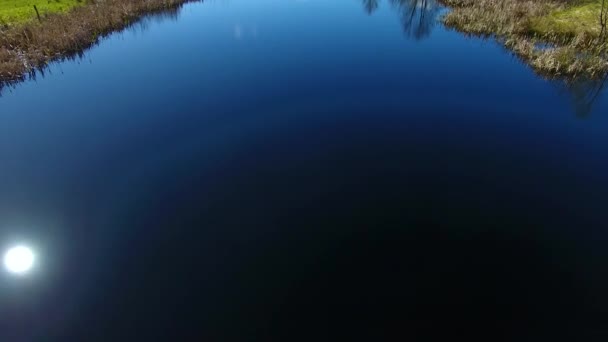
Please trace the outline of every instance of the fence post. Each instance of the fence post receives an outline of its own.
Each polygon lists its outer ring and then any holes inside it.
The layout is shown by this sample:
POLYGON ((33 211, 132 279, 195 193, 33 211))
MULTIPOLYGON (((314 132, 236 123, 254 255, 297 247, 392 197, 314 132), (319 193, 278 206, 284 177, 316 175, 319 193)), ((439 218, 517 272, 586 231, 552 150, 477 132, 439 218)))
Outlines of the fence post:
POLYGON ((37 16, 39 22, 41 22, 41 18, 38 10, 36 5, 33 6, 37 16))

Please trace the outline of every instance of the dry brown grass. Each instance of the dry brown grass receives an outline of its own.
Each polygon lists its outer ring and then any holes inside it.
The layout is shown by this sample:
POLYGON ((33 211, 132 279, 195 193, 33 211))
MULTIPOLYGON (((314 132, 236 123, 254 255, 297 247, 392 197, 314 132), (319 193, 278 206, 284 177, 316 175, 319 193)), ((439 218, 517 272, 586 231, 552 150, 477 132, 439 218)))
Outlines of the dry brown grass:
POLYGON ((454 9, 444 19, 447 25, 469 33, 488 35, 493 35, 518 34, 525 33, 528 29, 528 20, 533 17, 538 17, 546 14, 560 6, 559 2, 544 0, 442 0, 445 4, 454 9))
POLYGON ((20 77, 24 71, 24 67, 22 62, 13 54, 8 50, 4 49, 0 49, 0 78, 5 79, 14 79, 20 77))
POLYGON ((43 17, 41 22, 33 21, 25 24, 0 28, 0 82, 8 82, 18 80, 35 70, 43 67, 51 61, 73 55, 94 44, 102 37, 113 31, 121 29, 133 23, 144 14, 167 10, 175 10, 184 3, 198 0, 90 0, 86 6, 77 7, 65 14, 51 14, 43 17))
POLYGON ((567 77, 569 78, 581 76, 592 78, 602 78, 608 71, 608 60, 604 54, 605 48, 605 44, 596 45, 590 44, 586 41, 582 43, 575 41, 567 45, 561 46, 559 45, 544 49, 538 48, 535 40, 523 37, 511 37, 505 41, 505 45, 510 49, 518 56, 528 63, 540 74, 549 78, 560 77, 567 77), (578 47, 577 44, 583 44, 578 47))
POLYGON ((539 19, 547 16, 556 11, 565 10, 576 4, 579 0, 441 0, 453 10, 444 17, 444 22, 447 26, 465 33, 484 36, 494 36, 502 42, 519 57, 530 65, 540 74, 547 77, 575 77, 579 76, 592 77, 601 77, 608 72, 607 42, 592 32, 581 31, 574 34, 570 32, 550 31, 540 32, 535 25, 539 19))

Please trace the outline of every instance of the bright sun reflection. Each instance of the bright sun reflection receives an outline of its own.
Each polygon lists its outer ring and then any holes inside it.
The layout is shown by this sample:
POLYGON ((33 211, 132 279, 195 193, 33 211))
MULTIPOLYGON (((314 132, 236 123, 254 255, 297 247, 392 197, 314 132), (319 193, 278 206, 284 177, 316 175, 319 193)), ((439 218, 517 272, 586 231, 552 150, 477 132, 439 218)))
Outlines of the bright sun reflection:
POLYGON ((33 267, 35 258, 33 251, 27 246, 20 245, 11 248, 5 253, 4 258, 4 265, 7 270, 12 273, 19 274, 24 274, 28 272, 33 267))

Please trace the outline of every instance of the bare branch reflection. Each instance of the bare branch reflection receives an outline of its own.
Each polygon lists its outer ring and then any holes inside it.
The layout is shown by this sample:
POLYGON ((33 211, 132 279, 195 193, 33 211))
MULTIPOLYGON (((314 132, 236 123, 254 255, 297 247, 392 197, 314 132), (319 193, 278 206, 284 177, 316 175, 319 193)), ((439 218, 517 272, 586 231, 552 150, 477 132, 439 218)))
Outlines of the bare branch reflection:
POLYGON ((429 36, 437 21, 437 16, 440 9, 436 0, 390 0, 391 5, 398 11, 405 34, 417 40, 422 39, 429 36))
POLYGON ((378 9, 379 4, 379 0, 363 0, 363 3, 365 11, 370 15, 378 9))
MULTIPOLYGON (((437 17, 440 7, 436 0, 387 0, 393 9, 398 12, 406 36, 418 40, 429 36, 437 21, 437 17)), ((371 15, 379 8, 380 0, 363 0, 363 5, 365 12, 371 15)))
POLYGON ((566 83, 566 90, 569 94, 571 98, 575 115, 579 118, 584 119, 589 117, 597 100, 601 96, 599 96, 603 91, 607 83, 608 75, 605 75, 603 78, 594 80, 582 79, 570 81, 566 83))

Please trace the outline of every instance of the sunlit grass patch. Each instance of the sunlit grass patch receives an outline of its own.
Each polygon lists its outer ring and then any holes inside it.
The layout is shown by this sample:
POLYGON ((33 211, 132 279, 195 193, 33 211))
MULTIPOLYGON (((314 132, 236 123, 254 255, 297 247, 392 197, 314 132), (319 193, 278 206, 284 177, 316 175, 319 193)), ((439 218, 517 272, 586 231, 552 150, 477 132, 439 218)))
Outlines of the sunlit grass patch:
POLYGON ((37 7, 41 15, 52 13, 66 12, 76 6, 83 4, 86 0, 0 0, 0 23, 8 24, 24 22, 36 18, 36 13, 34 9, 34 5, 37 7))
POLYGON ((530 28, 532 32, 543 36, 549 33, 564 37, 573 37, 583 33, 587 33, 594 36, 598 36, 600 32, 599 16, 601 8, 601 0, 590 0, 588 1, 582 1, 578 4, 554 11, 542 17, 534 18, 530 21, 530 28))

